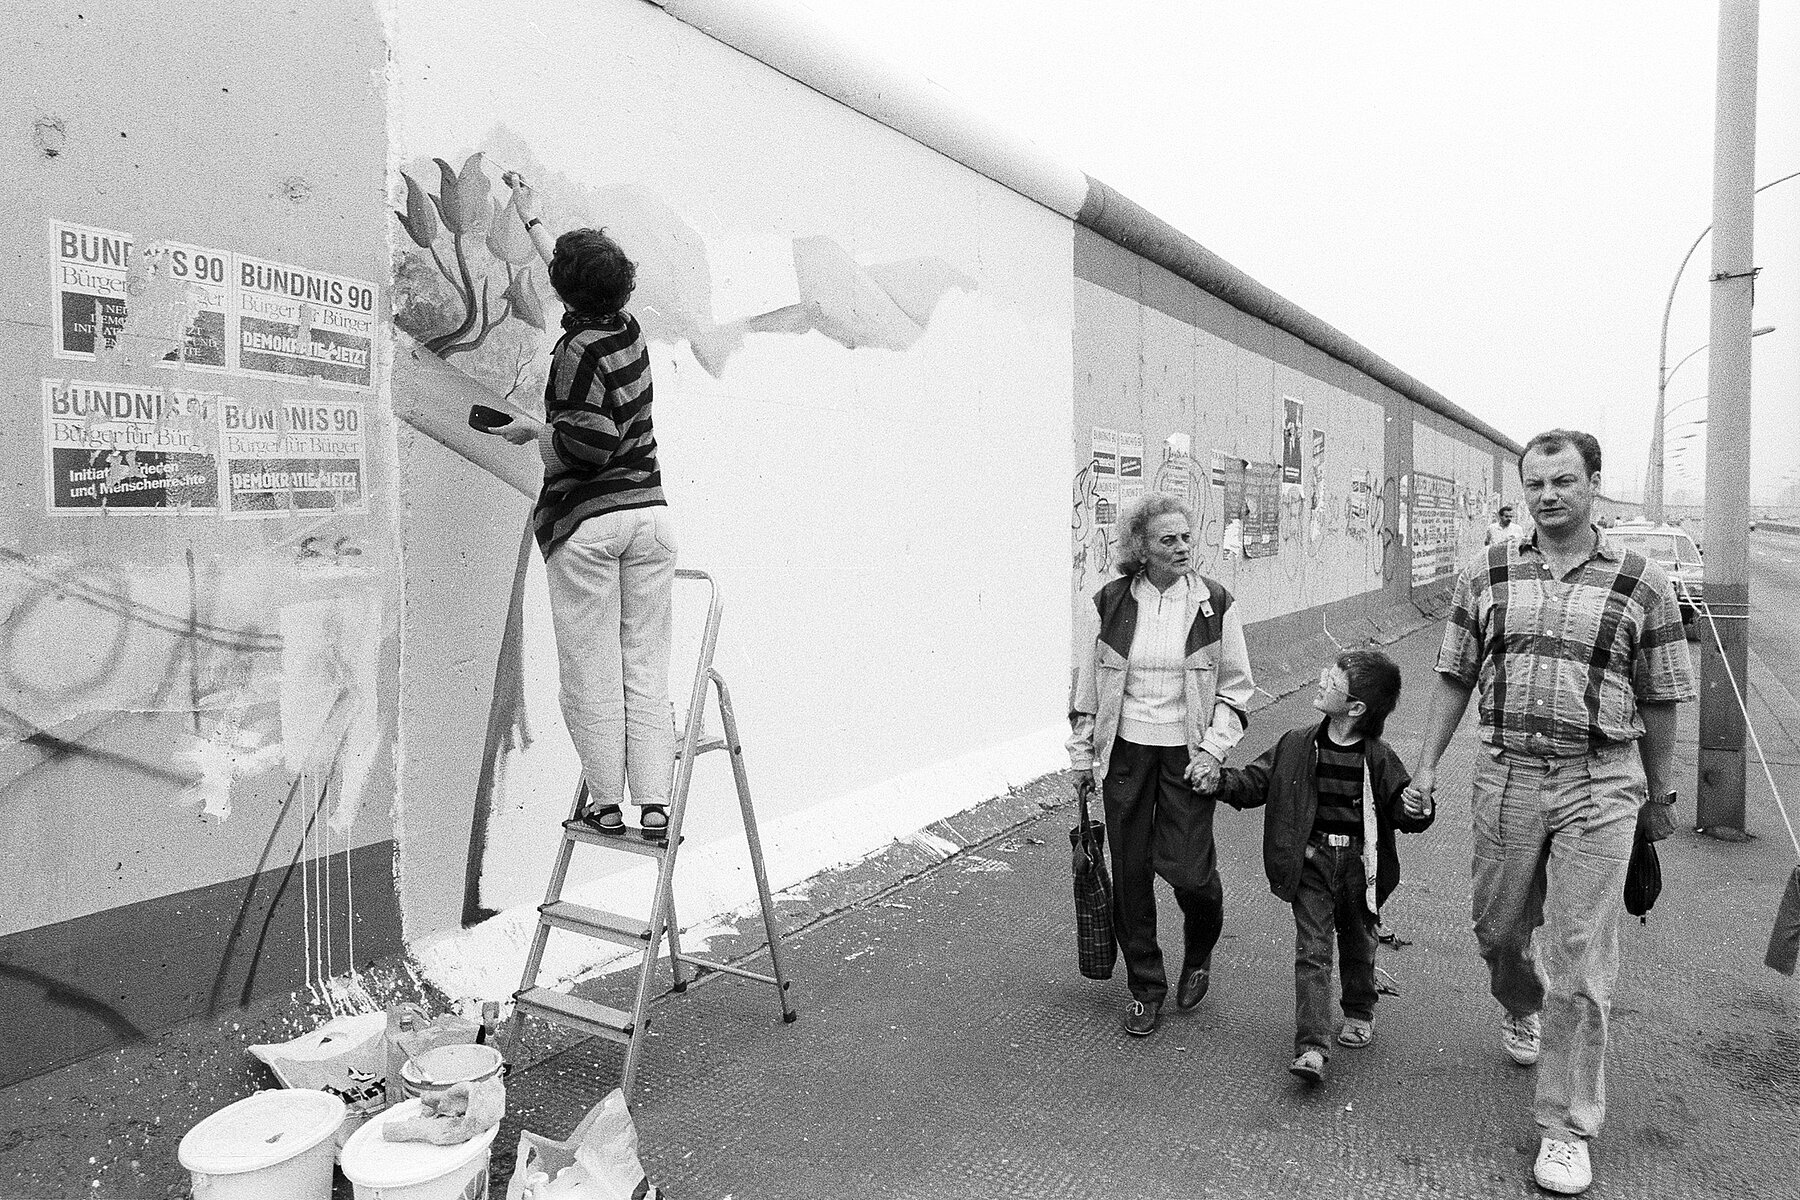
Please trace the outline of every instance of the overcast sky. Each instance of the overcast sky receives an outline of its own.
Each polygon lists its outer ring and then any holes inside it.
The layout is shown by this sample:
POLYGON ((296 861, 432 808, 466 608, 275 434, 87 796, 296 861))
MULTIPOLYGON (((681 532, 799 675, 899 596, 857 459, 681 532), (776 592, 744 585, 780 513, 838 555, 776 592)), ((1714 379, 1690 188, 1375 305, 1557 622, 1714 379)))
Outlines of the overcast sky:
MULTIPOLYGON (((804 0, 817 18, 1136 200, 1252 276, 1519 440, 1552 425, 1585 426, 1603 438, 1608 492, 1636 497, 1647 461, 1663 303, 1683 254, 1710 222, 1717 9, 1703 0, 1490 1, 1255 0, 804 0)), ((1756 324, 1779 328, 1755 341, 1752 502, 1800 478, 1800 178, 1758 197, 1756 324)), ((1800 0, 1764 0, 1761 26, 1757 183, 1800 171, 1800 0)), ((1670 382, 1670 491, 1698 485, 1704 403, 1672 408, 1707 391, 1707 356, 1697 355, 1670 382)), ((1670 364, 1707 341, 1710 238, 1684 274, 1670 324, 1670 364)))

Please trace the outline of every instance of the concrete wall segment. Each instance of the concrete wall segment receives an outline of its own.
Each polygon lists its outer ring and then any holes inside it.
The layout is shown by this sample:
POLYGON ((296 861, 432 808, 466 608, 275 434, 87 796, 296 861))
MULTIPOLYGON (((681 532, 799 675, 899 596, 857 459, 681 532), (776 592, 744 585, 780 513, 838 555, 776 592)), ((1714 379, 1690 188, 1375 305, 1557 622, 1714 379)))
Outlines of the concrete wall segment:
MULTIPOLYGON (((509 33, 475 45, 462 32, 488 11, 478 5, 400 4, 389 15, 395 26, 395 202, 407 176, 436 192, 439 156, 459 169, 478 151, 495 199, 501 167, 522 170, 542 191, 551 228, 606 224, 640 266, 636 311, 649 339, 663 471, 684 563, 714 572, 726 596, 719 664, 732 688, 776 881, 792 882, 944 814, 943 762, 973 779, 1018 781, 1021 743, 1053 770, 1066 683, 1067 573, 1056 472, 1069 440, 1071 225, 1067 219, 638 0, 574 4, 549 1, 526 6, 511 25, 621 50, 575 65, 509 33)), ((516 914, 538 901, 575 771, 556 702, 554 646, 535 552, 518 577, 513 556, 528 504, 490 479, 514 448, 458 447, 426 429, 436 409, 445 435, 479 389, 534 407, 557 313, 551 302, 548 335, 508 325, 524 367, 482 349, 435 363, 404 348, 396 358, 395 406, 418 436, 401 439, 405 473, 418 481, 406 519, 408 648, 400 879, 408 939, 437 977, 490 996, 512 991, 519 957, 496 959, 491 945, 517 946, 516 914), (523 588, 517 642, 506 651, 503 614, 515 585, 523 588), (518 681, 508 720, 493 721, 510 676, 518 681), (430 631, 467 633, 455 647, 430 643, 430 631), (456 388, 430 382, 445 370, 464 379, 456 388)), ((727 774, 709 758, 698 765, 684 866, 740 842, 727 774)), ((617 899, 630 874, 595 854, 578 860, 574 886, 617 899)), ((426 343, 429 311, 402 296, 400 322, 426 343)), ((677 590, 678 664, 686 604, 677 590)), ((403 234, 398 257, 419 255, 403 234)))
POLYGON ((22 1050, 3 1069, 29 1070, 68 1051, 67 1039, 34 1034, 75 1022, 94 1036, 152 1027, 272 988, 304 987, 347 970, 350 932, 359 958, 397 951, 391 875, 398 564, 391 535, 394 478, 382 386, 384 289, 384 45, 370 3, 335 0, 303 10, 241 9, 230 23, 170 19, 170 5, 12 5, 0 108, 17 118, 0 141, 0 217, 15 234, 0 251, 0 383, 11 417, 0 451, 0 846, 0 993, 22 1050))

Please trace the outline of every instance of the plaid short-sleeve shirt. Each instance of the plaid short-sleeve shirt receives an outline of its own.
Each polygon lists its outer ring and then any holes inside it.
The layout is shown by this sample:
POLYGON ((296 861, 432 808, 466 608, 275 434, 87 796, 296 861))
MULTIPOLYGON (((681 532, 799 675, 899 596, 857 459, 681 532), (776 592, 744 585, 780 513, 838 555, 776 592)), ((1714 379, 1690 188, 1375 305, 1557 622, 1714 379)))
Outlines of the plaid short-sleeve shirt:
POLYGON ((1665 571, 1636 552, 1613 547, 1599 529, 1592 555, 1563 581, 1554 578, 1534 534, 1522 541, 1494 545, 1460 572, 1435 670, 1466 687, 1478 688, 1481 740, 1490 745, 1531 755, 1576 756, 1606 745, 1635 740, 1644 733, 1638 704, 1693 701, 1697 694, 1677 601, 1665 571))

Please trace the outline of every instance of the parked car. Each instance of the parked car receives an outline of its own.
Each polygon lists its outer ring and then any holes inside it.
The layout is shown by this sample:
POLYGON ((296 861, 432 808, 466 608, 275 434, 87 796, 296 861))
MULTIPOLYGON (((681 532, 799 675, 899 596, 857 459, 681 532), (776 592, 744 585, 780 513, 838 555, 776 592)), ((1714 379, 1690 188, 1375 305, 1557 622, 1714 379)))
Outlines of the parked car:
POLYGON ((1704 603, 1704 570, 1701 550, 1686 531, 1673 525, 1657 525, 1644 522, 1618 524, 1607 532, 1608 539, 1618 546, 1634 550, 1662 566, 1669 575, 1674 586, 1687 636, 1691 639, 1699 637, 1699 607, 1704 603))

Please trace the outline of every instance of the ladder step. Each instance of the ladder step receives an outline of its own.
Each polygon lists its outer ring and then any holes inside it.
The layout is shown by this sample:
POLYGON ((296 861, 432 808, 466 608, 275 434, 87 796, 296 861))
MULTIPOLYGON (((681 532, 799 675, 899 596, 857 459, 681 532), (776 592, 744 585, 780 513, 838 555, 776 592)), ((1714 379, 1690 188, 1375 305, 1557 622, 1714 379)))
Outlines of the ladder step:
MULTIPOLYGON (((729 748, 723 737, 714 737, 695 742, 695 756, 711 751, 729 748)), ((676 753, 677 760, 682 755, 679 746, 676 753)))
POLYGON ((629 1013, 561 993, 545 987, 534 987, 515 995, 516 1004, 559 1023, 572 1026, 621 1044, 630 1044, 634 1024, 629 1013))
POLYGON ((560 900, 538 906, 542 922, 577 933, 626 945, 640 945, 650 938, 649 922, 584 906, 572 902, 560 900))
POLYGON ((563 821, 565 838, 591 845, 653 857, 660 858, 669 850, 667 838, 654 841, 644 839, 633 829, 621 834, 601 834, 577 819, 563 821))

